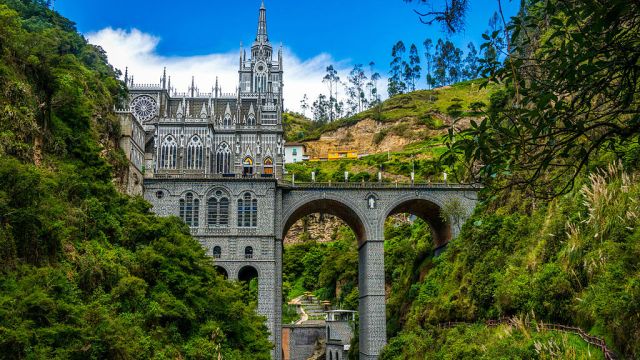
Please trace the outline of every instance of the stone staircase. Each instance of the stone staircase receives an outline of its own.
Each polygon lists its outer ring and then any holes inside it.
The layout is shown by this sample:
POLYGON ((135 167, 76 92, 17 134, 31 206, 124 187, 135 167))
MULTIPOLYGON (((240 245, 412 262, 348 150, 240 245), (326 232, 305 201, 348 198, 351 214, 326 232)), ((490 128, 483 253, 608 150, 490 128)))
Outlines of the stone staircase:
POLYGON ((317 298, 309 293, 307 293, 301 297, 299 302, 300 306, 304 309, 304 311, 308 316, 308 320, 304 323, 324 323, 326 318, 325 308, 317 298))

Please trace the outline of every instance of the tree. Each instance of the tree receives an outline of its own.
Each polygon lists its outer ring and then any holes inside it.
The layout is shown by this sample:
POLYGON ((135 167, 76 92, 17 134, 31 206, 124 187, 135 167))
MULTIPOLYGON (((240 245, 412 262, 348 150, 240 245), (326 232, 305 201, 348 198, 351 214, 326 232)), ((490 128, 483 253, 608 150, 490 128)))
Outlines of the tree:
MULTIPOLYGON (((521 188, 529 191, 531 195, 543 198, 555 197, 571 190, 576 177, 603 152, 638 163, 638 140, 640 132, 640 75, 636 62, 640 57, 640 49, 637 45, 640 19, 640 4, 619 0, 612 0, 602 3, 573 0, 546 2, 539 0, 530 2, 526 16, 513 18, 512 36, 506 37, 509 56, 491 80, 506 85, 505 89, 493 95, 488 111, 488 119, 475 123, 449 144, 449 150, 444 159, 451 162, 453 154, 464 156, 469 176, 498 188, 521 188)), ((499 46, 502 33, 494 31, 486 37, 491 46, 499 46)))
POLYGON ((335 118, 337 99, 337 87, 339 83, 340 79, 337 72, 333 66, 334 65, 329 65, 326 69, 327 74, 324 77, 322 81, 328 83, 330 95, 329 93, 329 121, 333 121, 335 118), (334 91, 334 86, 335 88, 335 94, 334 91))
POLYGON ((504 31, 501 25, 499 15, 495 11, 489 21, 489 29, 483 33, 483 38, 488 41, 482 45, 482 57, 480 62, 485 76, 488 76, 496 71, 502 64, 499 62, 500 54, 504 49, 505 43, 504 37, 501 35, 504 31))
POLYGON ((433 48, 433 41, 430 39, 426 39, 423 43, 423 44, 425 48, 425 60, 427 64, 427 73, 426 78, 428 89, 432 89, 434 80, 432 74, 432 68, 433 56, 432 52, 433 48))
POLYGON ((319 94, 317 99, 313 103, 311 107, 312 114, 314 120, 320 123, 326 123, 329 119, 330 103, 327 99, 326 95, 322 94, 319 94))
POLYGON ((400 94, 404 93, 406 90, 406 84, 403 80, 403 73, 406 63, 403 59, 403 56, 406 50, 404 43, 402 41, 398 41, 392 48, 392 57, 393 59, 390 65, 390 76, 388 80, 388 93, 390 97, 400 94))
POLYGON ((306 118, 306 111, 309 109, 308 98, 307 94, 304 94, 302 99, 300 103, 301 103, 301 108, 303 112, 303 114, 306 118))
POLYGON ((449 76, 450 78, 449 83, 451 84, 456 83, 462 80, 464 68, 462 62, 462 54, 463 54, 462 50, 454 46, 452 51, 449 65, 449 76))
POLYGON ((474 44, 471 41, 467 46, 468 51, 465 60, 465 66, 463 72, 463 77, 468 80, 476 79, 479 75, 480 69, 480 65, 478 57, 478 53, 474 44))
POLYGON ((380 102, 380 97, 378 92, 377 83, 381 77, 379 73, 375 71, 374 66, 375 68, 375 64, 372 60, 369 64, 370 71, 369 82, 367 83, 367 87, 369 90, 369 97, 368 99, 370 106, 373 106, 380 102))
POLYGON ((351 106, 351 113, 361 112, 366 108, 368 103, 366 95, 364 88, 366 83, 367 77, 363 69, 363 64, 355 64, 348 77, 348 81, 350 85, 346 88, 349 95, 349 103, 351 106))
MULTIPOLYGON (((468 8, 469 0, 445 0, 443 9, 432 9, 426 12, 414 11, 419 15, 421 23, 422 22, 429 25, 435 22, 439 22, 445 27, 448 32, 453 33, 460 31, 464 28, 464 17, 468 8)), ((416 1, 422 4, 432 6, 433 0, 415 0, 416 1)), ((410 3, 414 1, 414 0, 405 0, 405 2, 410 3)))
POLYGON ((421 72, 420 59, 417 48, 413 43, 410 48, 409 57, 409 63, 405 65, 405 70, 404 79, 406 83, 410 86, 411 91, 415 91, 416 87, 416 84, 419 80, 421 76, 421 72))

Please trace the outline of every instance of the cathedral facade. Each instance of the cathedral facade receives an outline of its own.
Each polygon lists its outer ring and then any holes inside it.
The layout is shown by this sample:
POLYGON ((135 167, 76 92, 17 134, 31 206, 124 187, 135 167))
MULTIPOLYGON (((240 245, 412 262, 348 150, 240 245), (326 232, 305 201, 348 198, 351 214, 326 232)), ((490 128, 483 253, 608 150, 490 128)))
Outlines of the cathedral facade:
POLYGON ((267 33, 266 9, 263 3, 259 11, 257 33, 249 54, 241 49, 239 58, 238 83, 235 93, 222 93, 217 80, 210 93, 199 92, 193 81, 186 93, 178 93, 171 85, 171 79, 164 72, 158 84, 136 84, 127 72, 124 79, 130 93, 127 108, 117 111, 123 126, 124 149, 130 161, 129 189, 138 189, 153 206, 153 211, 162 216, 178 216, 190 227, 193 235, 213 258, 219 271, 232 280, 258 278, 259 313, 267 317, 267 325, 276 348, 274 358, 279 358, 281 297, 281 264, 282 242, 275 237, 278 218, 277 184, 284 172, 284 144, 282 118, 283 108, 283 75, 282 48, 275 55, 267 33), (144 187, 136 187, 138 174, 144 178, 144 187))
POLYGON ((210 93, 201 93, 193 82, 186 93, 175 92, 165 71, 158 84, 146 85, 136 84, 127 73, 124 80, 130 90, 126 109, 117 111, 122 127, 121 147, 131 161, 124 191, 145 196, 158 216, 180 216, 213 261, 218 270, 229 279, 247 281, 257 278, 258 312, 265 317, 273 345, 272 358, 283 358, 281 337, 283 237, 295 222, 310 214, 325 213, 340 217, 354 232, 358 241, 359 333, 359 358, 365 360, 377 359, 386 342, 385 277, 384 268, 384 223, 389 216, 400 213, 414 214, 430 224, 438 254, 456 234, 475 208, 478 189, 471 185, 399 183, 362 183, 294 184, 283 181, 284 166, 282 49, 275 56, 267 34, 266 10, 263 3, 260 10, 256 37, 248 55, 241 49, 239 58, 238 85, 235 93, 222 93, 217 82, 210 93), (453 218, 445 219, 442 211, 450 202, 464 211, 453 218))

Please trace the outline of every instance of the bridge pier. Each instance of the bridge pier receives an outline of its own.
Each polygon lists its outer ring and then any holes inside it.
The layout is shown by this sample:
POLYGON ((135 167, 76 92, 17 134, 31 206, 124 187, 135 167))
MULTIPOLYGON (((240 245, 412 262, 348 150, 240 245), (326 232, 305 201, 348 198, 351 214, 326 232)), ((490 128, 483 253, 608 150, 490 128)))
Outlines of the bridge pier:
POLYGON ((384 250, 384 240, 367 240, 359 247, 359 355, 361 360, 378 359, 382 349, 386 344, 386 318, 385 295, 384 250))

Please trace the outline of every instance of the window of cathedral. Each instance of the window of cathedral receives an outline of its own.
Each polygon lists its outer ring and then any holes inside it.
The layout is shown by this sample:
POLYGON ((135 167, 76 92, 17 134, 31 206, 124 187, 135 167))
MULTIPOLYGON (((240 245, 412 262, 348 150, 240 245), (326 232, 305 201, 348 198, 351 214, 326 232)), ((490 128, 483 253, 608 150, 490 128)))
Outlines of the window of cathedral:
POLYGON ((252 176, 254 172, 254 167, 253 169, 254 162, 252 158, 250 157, 246 157, 243 161, 243 176, 248 177, 252 176))
POLYGON ((221 174, 229 174, 230 172, 231 155, 231 151, 227 143, 221 143, 218 147, 216 154, 216 173, 221 174))
POLYGON ((229 199, 223 191, 217 190, 213 196, 208 199, 207 204, 207 225, 210 227, 221 227, 228 226, 229 222, 229 199))
POLYGON ((189 143, 187 149, 187 169, 202 169, 204 162, 204 155, 203 144, 198 136, 194 136, 189 143))
POLYGON ((251 259, 253 258, 253 254, 254 252, 252 247, 251 246, 247 246, 245 249, 245 259, 251 259))
POLYGON ((160 163, 160 169, 175 169, 177 164, 177 156, 178 150, 177 143, 171 134, 165 137, 165 138, 161 146, 160 163))
POLYGON ((263 164, 263 174, 268 175, 273 175, 274 173, 273 161, 271 157, 268 157, 264 159, 263 164))
POLYGON ((179 200, 180 217, 188 226, 193 227, 199 227, 199 199, 194 197, 193 193, 187 193, 184 198, 179 200))
POLYGON ((223 121, 223 125, 224 127, 228 127, 232 126, 232 121, 231 116, 227 114, 227 115, 224 116, 223 121))
POLYGON ((247 125, 250 126, 256 126, 257 124, 257 122, 255 116, 251 115, 250 115, 247 120, 247 125))
POLYGON ((258 213, 257 199, 254 198, 250 192, 246 192, 241 199, 238 199, 238 207, 237 211, 238 219, 238 227, 257 227, 257 211, 258 213))
POLYGON ((221 247, 219 246, 215 246, 213 249, 213 258, 219 259, 220 257, 221 259, 221 247))

